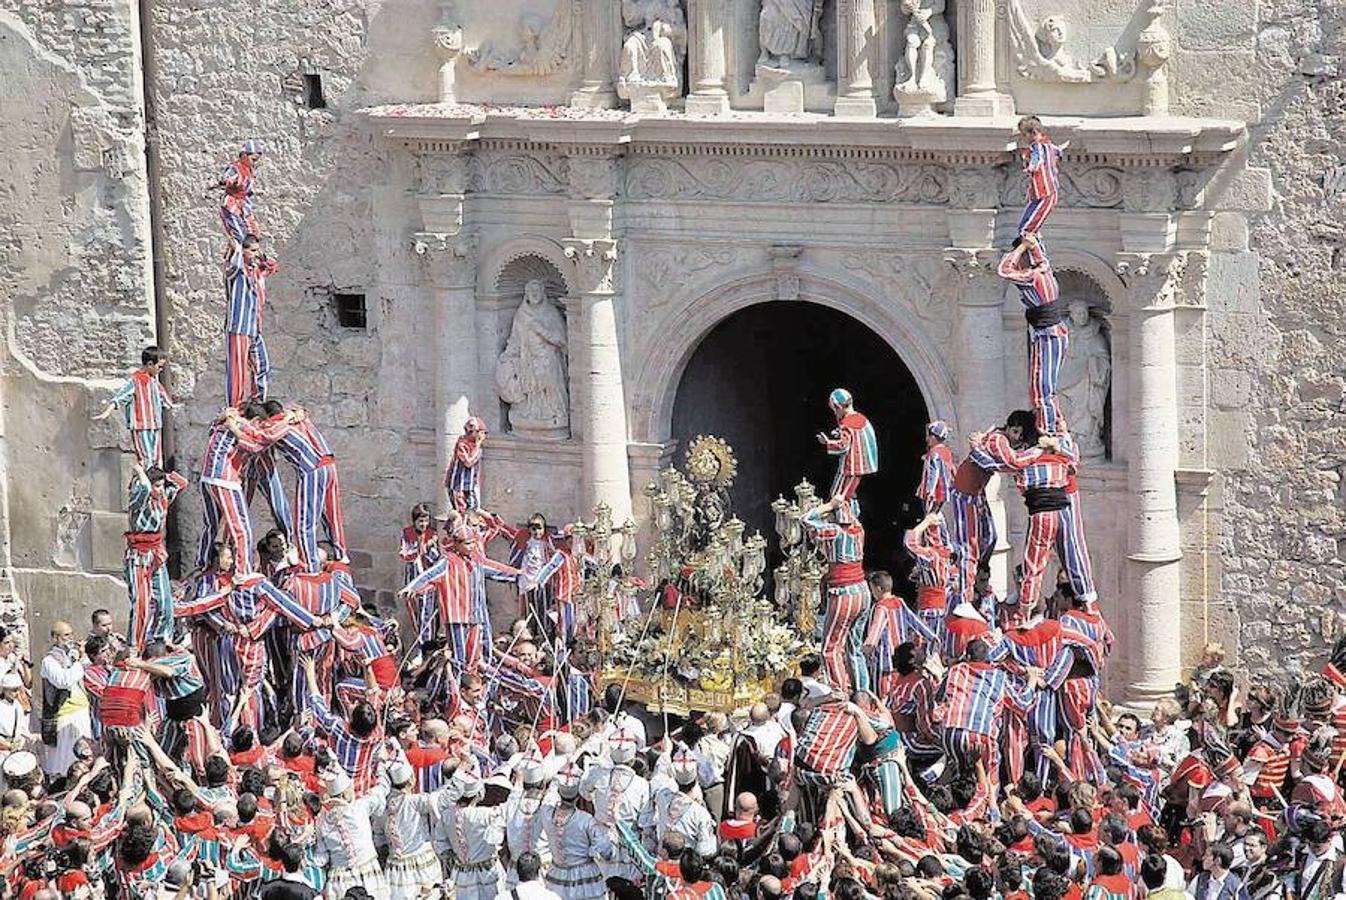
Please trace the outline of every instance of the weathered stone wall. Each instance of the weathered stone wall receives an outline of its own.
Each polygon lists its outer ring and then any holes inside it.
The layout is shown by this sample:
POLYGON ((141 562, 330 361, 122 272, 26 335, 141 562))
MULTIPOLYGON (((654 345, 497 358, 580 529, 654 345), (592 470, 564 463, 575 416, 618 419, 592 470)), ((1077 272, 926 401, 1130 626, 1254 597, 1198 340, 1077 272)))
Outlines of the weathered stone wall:
MULTIPOLYGON (((6 292, 0 314, 4 345, 0 350, 0 399, 4 404, 0 464, 0 574, 12 573, 14 591, 27 605, 33 629, 54 617, 83 618, 97 605, 114 606, 126 594, 117 579, 96 573, 120 570, 123 468, 116 423, 91 424, 89 418, 113 384, 138 362, 140 349, 154 340, 155 331, 137 10, 130 0, 57 3, 5 0, 0 6, 0 120, 6 124, 6 150, 0 158, 0 278, 6 292)), ((20 618, 10 604, 9 584, 0 577, 0 621, 7 625, 20 618)))
POLYGON ((1346 161, 1346 84, 1340 76, 1346 61, 1346 10, 1337 4, 1297 0, 1263 0, 1257 5, 1256 36, 1243 32, 1238 47, 1201 55, 1184 81, 1184 104, 1194 109, 1245 108, 1253 124, 1248 171, 1225 187, 1223 203, 1230 210, 1251 213, 1247 234, 1235 215, 1217 216, 1216 224, 1226 252, 1212 258, 1212 270, 1224 269, 1219 290, 1211 290, 1211 466, 1224 470, 1225 518, 1220 542, 1225 610, 1236 618, 1243 661, 1258 669, 1314 668, 1325 645, 1342 633, 1346 523, 1342 502, 1343 449, 1346 445, 1344 338, 1346 334, 1346 289, 1343 285, 1346 195, 1324 189, 1324 176, 1346 161))

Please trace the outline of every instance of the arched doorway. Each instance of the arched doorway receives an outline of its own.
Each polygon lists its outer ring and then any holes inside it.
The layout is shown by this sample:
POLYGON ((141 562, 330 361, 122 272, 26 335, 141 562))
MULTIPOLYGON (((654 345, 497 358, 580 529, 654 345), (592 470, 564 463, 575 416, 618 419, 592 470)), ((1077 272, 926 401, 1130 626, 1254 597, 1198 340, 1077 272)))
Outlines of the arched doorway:
POLYGON ((693 352, 681 376, 673 405, 672 434, 681 448, 697 434, 716 434, 731 443, 739 460, 739 473, 733 488, 733 507, 751 531, 760 530, 775 545, 771 501, 806 477, 824 494, 835 471, 835 458, 828 456, 813 436, 836 425, 825 401, 831 388, 843 386, 854 392, 858 408, 874 422, 880 447, 880 472, 863 480, 859 496, 867 534, 866 567, 893 570, 900 586, 909 567, 900 546, 902 531, 921 517, 914 493, 919 476, 928 411, 916 381, 899 356, 879 335, 843 312, 811 302, 765 302, 740 309, 713 326, 693 352))

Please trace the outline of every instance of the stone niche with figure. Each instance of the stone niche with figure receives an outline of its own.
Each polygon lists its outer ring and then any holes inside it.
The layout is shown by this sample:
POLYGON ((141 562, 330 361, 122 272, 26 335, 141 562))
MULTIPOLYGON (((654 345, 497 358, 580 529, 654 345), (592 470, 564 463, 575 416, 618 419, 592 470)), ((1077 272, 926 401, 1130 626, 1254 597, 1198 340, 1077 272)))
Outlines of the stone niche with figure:
POLYGON ((1082 274, 1067 270, 1059 273, 1060 291, 1059 300, 1068 309, 1069 348, 1062 366, 1058 382, 1062 414, 1076 442, 1081 457, 1090 460, 1111 459, 1112 423, 1111 409, 1113 367, 1111 330, 1107 319, 1108 300, 1096 283, 1082 274))
POLYGON ((570 436, 569 339, 565 312, 560 299, 565 290, 563 281, 551 265, 538 257, 526 256, 507 264, 498 280, 500 332, 504 334, 504 342, 496 358, 493 375, 496 393, 503 406, 502 423, 505 431, 522 437, 544 440, 564 440, 570 436))

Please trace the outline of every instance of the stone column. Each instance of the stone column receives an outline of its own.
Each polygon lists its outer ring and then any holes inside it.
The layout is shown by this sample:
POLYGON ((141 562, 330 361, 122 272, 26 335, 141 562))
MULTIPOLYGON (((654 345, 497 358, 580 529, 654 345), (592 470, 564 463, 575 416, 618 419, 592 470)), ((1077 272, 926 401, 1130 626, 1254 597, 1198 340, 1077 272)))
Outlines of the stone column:
POLYGON ((580 108, 613 108, 617 101, 614 84, 617 56, 623 37, 620 0, 585 0, 579 28, 583 36, 583 79, 580 86, 571 95, 570 106, 580 108))
POLYGON ((841 72, 838 96, 834 106, 834 114, 839 117, 873 117, 878 115, 872 65, 877 48, 874 0, 841 0, 838 4, 838 61, 841 72))
POLYGON ((446 466, 455 441, 462 433, 463 425, 473 412, 477 375, 477 334, 475 293, 477 242, 476 236, 459 233, 417 232, 413 238, 413 249, 422 259, 433 296, 434 319, 432 339, 436 361, 436 374, 433 398, 435 406, 436 444, 440 464, 446 466))
POLYGON ((685 112, 694 115, 722 115, 729 111, 729 97, 725 86, 726 64, 725 32, 726 0, 689 0, 688 17, 688 58, 691 89, 685 103, 685 112))
POLYGON ((1010 115, 1014 110, 1012 98, 998 91, 996 81, 997 28, 996 13, 996 0, 962 0, 958 6, 957 33, 959 37, 957 54, 958 94, 955 103, 955 116, 987 116, 1010 115))
POLYGON ((1180 576, 1181 551, 1175 480, 1179 454, 1174 307, 1175 282, 1182 268, 1181 256, 1125 255, 1117 266, 1132 293, 1132 417, 1135 442, 1129 453, 1129 481, 1131 502, 1127 570, 1134 613, 1127 700, 1144 704, 1169 693, 1181 675, 1181 609, 1180 576))
POLYGON ((574 262, 582 309, 580 332, 586 364, 583 375, 585 379, 584 408, 573 417, 581 421, 582 445, 582 487, 581 510, 590 510, 601 501, 612 509, 613 522, 621 523, 632 517, 632 507, 626 411, 616 316, 618 244, 616 240, 571 238, 564 241, 566 256, 574 262))
POLYGON ((470 406, 476 400, 477 338, 475 287, 477 238, 464 228, 464 207, 468 186, 468 156, 457 143, 442 152, 423 155, 418 162, 416 197, 421 216, 421 230, 412 235, 412 249, 422 261, 425 281, 432 293, 434 315, 432 340, 435 358, 435 387, 434 391, 436 444, 440 465, 446 464, 453 445, 471 411, 470 406))
MULTIPOLYGON (((1005 395, 1003 373, 1005 351, 1002 312, 1005 285, 995 274, 996 252, 955 249, 947 252, 946 257, 956 273, 957 310, 954 337, 954 353, 957 390, 956 407, 960 432, 955 456, 961 457, 968 435, 1004 421, 1010 405, 1005 395)), ((1008 571, 1007 557, 1009 548, 1004 502, 1001 497, 1001 479, 997 476, 988 484, 985 494, 996 524, 998 538, 992 563, 992 584, 1002 597, 1007 587, 1008 571)))

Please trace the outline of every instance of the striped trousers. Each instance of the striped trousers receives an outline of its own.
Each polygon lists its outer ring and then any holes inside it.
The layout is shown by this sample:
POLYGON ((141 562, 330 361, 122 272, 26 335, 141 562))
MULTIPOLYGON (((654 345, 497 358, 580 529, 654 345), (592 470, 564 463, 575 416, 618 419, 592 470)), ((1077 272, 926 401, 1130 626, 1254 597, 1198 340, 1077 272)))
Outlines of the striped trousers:
POLYGON ((160 429, 133 429, 130 433, 132 448, 138 462, 145 468, 158 467, 162 468, 163 464, 160 429))
POLYGON ((1029 233, 1040 233, 1047 219, 1057 206, 1059 194, 1053 193, 1045 197, 1028 200, 1018 223, 1018 235, 1029 233))
POLYGON ((1100 784, 1104 776, 1104 766, 1087 732, 1087 718, 1095 707, 1099 680, 1095 677, 1068 678, 1063 684, 1060 693, 1060 707, 1061 729, 1066 741, 1066 761, 1077 777, 1095 784, 1100 784))
POLYGON ((954 489, 949 495, 951 509, 950 526, 951 543, 958 580, 956 587, 957 601, 950 601, 950 609, 959 601, 972 602, 977 571, 984 566, 988 568, 997 540, 995 523, 984 494, 970 495, 954 489))
POLYGON ((266 400, 271 365, 262 334, 251 335, 228 333, 226 337, 226 396, 228 405, 238 407, 250 400, 266 400))
POLYGON ((1070 504, 1061 510, 1030 514, 1024 552, 1023 577, 1020 594, 1020 603, 1025 608, 1034 608, 1042 597, 1042 582, 1054 549, 1069 578, 1072 587, 1080 598, 1091 601, 1097 599, 1077 495, 1072 495, 1070 504))
POLYGON ((849 695, 854 690, 869 690, 868 666, 862 650, 871 598, 868 584, 861 583, 828 589, 823 639, 822 655, 829 683, 836 689, 849 695))
POLYGON ((171 640, 174 622, 172 589, 166 564, 157 554, 128 551, 125 556, 124 576, 127 583, 130 608, 128 626, 128 643, 140 652, 149 641, 157 639, 171 640))
POLYGON ((1069 340, 1067 327, 1062 323, 1042 328, 1030 328, 1029 377, 1030 397, 1036 416, 1036 427, 1041 434, 1058 435, 1066 430, 1060 407, 1058 388, 1060 372, 1066 356, 1069 340))
POLYGON ((320 571, 317 530, 320 523, 327 539, 335 546, 338 557, 345 557, 346 546, 342 516, 339 481, 335 464, 331 463, 298 474, 294 510, 296 544, 301 561, 309 572, 320 571))
POLYGON ((202 496, 203 526, 198 547, 197 568, 202 570, 207 566, 212 546, 220 540, 221 530, 234 551, 235 571, 240 574, 252 571, 253 539, 248 509, 242 489, 221 484, 202 481, 200 485, 202 496))
POLYGON ((974 775, 977 761, 981 760, 991 781, 994 797, 999 778, 999 747, 994 737, 962 728, 945 726, 942 733, 943 749, 949 760, 954 763, 960 773, 965 776, 974 775))

